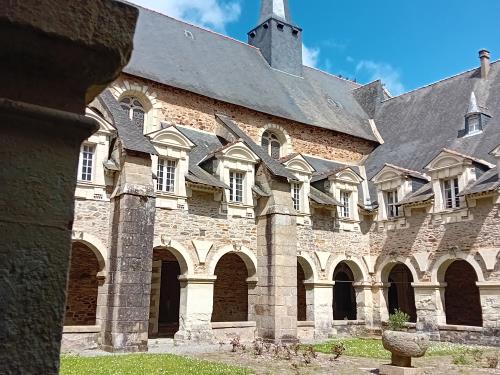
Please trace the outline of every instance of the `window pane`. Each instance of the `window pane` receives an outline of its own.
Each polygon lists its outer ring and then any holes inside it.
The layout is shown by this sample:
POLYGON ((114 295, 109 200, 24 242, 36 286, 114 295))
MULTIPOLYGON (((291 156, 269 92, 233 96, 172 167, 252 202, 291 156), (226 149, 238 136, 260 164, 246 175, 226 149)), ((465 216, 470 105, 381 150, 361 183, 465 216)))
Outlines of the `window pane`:
POLYGON ((294 183, 293 185, 292 183, 292 197, 294 209, 297 211, 300 211, 301 202, 300 201, 300 188, 301 188, 300 184, 298 184, 294 183))
POLYGON ((230 172, 230 201, 232 202, 236 202, 240 203, 243 202, 243 173, 235 172, 230 172))
POLYGON ((165 191, 170 192, 175 192, 175 178, 176 166, 176 162, 172 160, 167 160, 166 163, 165 184, 165 191))
POLYGON ((340 208, 340 211, 341 217, 348 218, 350 217, 350 192, 345 191, 341 191, 340 194, 340 198, 341 202, 344 206, 340 208))
POLYGON ((161 159, 158 160, 157 177, 157 190, 162 191, 163 191, 164 181, 164 161, 161 159))
POLYGON ((281 146, 279 142, 275 141, 272 141, 271 144, 271 157, 275 159, 279 159, 280 157, 280 150, 281 146))
POLYGON ((144 125, 144 118, 145 118, 143 109, 135 108, 133 111, 133 116, 132 120, 134 124, 142 130, 144 125))
POLYGON ((91 145, 83 145, 81 152, 82 153, 81 158, 82 162, 81 169, 81 173, 80 177, 82 181, 92 181, 92 175, 93 161, 94 151, 95 147, 91 145))

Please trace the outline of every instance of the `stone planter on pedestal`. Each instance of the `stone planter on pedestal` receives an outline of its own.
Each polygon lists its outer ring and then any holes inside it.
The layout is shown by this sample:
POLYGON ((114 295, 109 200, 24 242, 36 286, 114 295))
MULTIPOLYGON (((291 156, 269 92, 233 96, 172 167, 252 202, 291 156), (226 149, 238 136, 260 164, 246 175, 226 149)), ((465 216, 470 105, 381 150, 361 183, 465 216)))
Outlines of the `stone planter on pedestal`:
POLYGON ((392 356, 391 365, 382 365, 380 369, 380 375, 406 375, 410 374, 412 375, 421 373, 420 369, 411 367, 411 358, 414 357, 416 358, 424 356, 430 344, 429 337, 425 334, 394 331, 384 331, 382 338, 383 345, 385 349, 391 352, 392 356))

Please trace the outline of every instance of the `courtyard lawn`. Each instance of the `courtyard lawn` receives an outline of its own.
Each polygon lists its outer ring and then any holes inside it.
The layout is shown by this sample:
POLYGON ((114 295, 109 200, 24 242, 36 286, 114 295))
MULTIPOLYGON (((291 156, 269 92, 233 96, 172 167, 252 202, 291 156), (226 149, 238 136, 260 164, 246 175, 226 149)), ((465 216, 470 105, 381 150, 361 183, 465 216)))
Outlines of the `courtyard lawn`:
MULTIPOLYGON (((325 343, 314 345, 315 350, 320 353, 331 353, 331 348, 336 344, 343 343, 345 350, 344 355, 348 356, 381 359, 390 359, 391 355, 390 352, 385 350, 380 339, 347 338, 348 339, 339 339, 331 340, 325 343)), ((459 355, 466 352, 482 350, 472 346, 460 345, 448 343, 431 343, 431 347, 427 351, 426 356, 450 356, 459 355)))
POLYGON ((156 375, 185 374, 208 375, 245 375, 253 373, 248 369, 214 362, 201 361, 172 355, 155 355, 140 354, 136 355, 121 355, 96 357, 62 356, 61 363, 60 375, 93 375, 97 374, 102 375, 156 375))

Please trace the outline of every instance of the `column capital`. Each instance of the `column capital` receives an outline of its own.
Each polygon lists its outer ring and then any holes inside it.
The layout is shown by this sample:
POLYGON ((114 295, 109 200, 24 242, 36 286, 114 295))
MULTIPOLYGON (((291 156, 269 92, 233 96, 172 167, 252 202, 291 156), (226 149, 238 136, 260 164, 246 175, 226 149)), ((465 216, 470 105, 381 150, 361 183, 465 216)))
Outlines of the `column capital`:
POLYGON ((212 284, 216 282, 217 276, 194 275, 180 275, 178 278, 179 281, 191 284, 212 284))
POLYGON ((500 290, 500 281, 488 281, 490 282, 484 281, 486 282, 476 282, 476 286, 481 290, 489 290, 487 289, 494 290, 500 290))
POLYGON ((304 285, 315 288, 332 288, 335 284, 335 282, 334 281, 322 280, 317 280, 315 281, 304 281, 304 285))
POLYGON ((412 285, 411 286, 416 289, 436 289, 445 288, 447 285, 447 283, 443 282, 441 283, 437 282, 414 282, 410 284, 412 285))

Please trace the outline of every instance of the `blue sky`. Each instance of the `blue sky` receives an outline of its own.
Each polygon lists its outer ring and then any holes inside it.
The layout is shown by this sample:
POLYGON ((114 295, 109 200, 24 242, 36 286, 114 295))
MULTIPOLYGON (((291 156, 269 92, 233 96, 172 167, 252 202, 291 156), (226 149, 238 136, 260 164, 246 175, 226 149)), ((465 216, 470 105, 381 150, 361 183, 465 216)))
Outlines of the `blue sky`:
MULTIPOLYGON (((474 67, 479 64, 477 53, 479 49, 486 48, 491 51, 493 60, 500 58, 500 0, 384 0, 380 1, 366 0, 289 0, 294 22, 304 29, 303 38, 305 47, 304 54, 305 64, 364 83, 381 78, 391 93, 396 95, 425 85, 474 67)), ((246 42, 246 33, 256 24, 260 0, 129 0, 135 3, 225 34, 246 42)))

